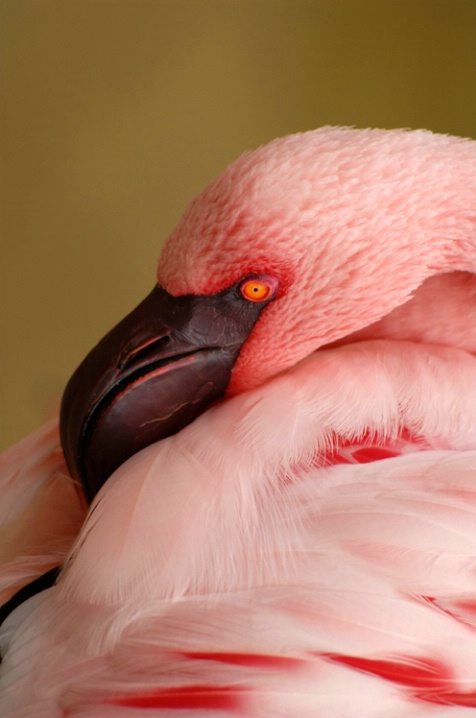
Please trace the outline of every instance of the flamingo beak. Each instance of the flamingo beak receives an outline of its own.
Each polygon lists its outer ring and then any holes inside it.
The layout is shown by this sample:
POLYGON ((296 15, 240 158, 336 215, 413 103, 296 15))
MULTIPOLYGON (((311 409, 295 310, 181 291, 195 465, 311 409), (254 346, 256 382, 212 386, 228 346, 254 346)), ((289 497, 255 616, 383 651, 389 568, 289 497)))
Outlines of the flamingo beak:
POLYGON ((158 284, 145 299, 101 340, 87 356, 70 379, 63 396, 60 424, 63 449, 71 474, 82 482, 87 499, 91 501, 110 475, 131 456, 148 445, 175 433, 191 422, 213 402, 222 397, 226 390, 232 369, 242 345, 251 331, 266 303, 247 302, 241 295, 237 284, 217 294, 203 296, 187 295, 175 298, 158 284))

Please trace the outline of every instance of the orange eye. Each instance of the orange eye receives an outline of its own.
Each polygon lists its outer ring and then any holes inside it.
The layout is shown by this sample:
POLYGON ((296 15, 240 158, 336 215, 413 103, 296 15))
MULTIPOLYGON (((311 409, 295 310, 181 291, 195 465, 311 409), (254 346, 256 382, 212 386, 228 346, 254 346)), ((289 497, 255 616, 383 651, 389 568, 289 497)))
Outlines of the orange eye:
POLYGON ((241 284, 240 289, 242 296, 249 301, 262 302, 272 298, 277 288, 277 282, 274 278, 268 277, 258 277, 256 278, 251 278, 246 280, 241 284))

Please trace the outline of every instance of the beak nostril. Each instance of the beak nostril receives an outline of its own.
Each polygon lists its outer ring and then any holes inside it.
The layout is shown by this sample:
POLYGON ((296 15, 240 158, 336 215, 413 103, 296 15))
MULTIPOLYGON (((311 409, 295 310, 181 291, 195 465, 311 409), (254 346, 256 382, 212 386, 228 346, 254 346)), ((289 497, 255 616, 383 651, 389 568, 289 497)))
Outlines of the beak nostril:
POLYGON ((167 335, 153 338, 136 347, 125 356, 118 366, 121 370, 127 368, 138 365, 144 360, 149 358, 152 351, 153 352, 163 350, 170 341, 170 337, 167 335))

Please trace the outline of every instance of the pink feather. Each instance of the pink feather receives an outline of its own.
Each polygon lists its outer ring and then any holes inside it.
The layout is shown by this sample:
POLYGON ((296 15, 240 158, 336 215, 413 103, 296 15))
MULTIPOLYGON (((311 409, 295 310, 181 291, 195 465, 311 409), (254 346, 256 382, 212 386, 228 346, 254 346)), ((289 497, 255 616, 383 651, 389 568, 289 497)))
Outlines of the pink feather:
MULTIPOLYGON (((239 355, 228 396, 179 433, 137 453, 115 472, 95 499, 57 584, 21 605, 1 626, 1 718, 211 717, 284 718, 463 718, 476 710, 476 143, 422 132, 325 129, 278 140, 239 159, 191 205, 164 249, 157 275, 171 294, 217 292, 248 272, 269 272, 280 278, 281 294, 264 312, 239 355)), ((0 516, 1 589, 8 598, 16 588, 61 560, 78 530, 84 508, 63 466, 54 429, 47 429, 5 455, 0 516), (49 508, 40 495, 53 482, 63 488, 49 508)))
POLYGON ((56 420, 46 425, 4 453, 0 458, 0 483, 1 491, 0 518, 0 605, 5 602, 24 584, 63 562, 84 520, 86 508, 79 488, 75 487, 69 475, 60 446, 56 420))

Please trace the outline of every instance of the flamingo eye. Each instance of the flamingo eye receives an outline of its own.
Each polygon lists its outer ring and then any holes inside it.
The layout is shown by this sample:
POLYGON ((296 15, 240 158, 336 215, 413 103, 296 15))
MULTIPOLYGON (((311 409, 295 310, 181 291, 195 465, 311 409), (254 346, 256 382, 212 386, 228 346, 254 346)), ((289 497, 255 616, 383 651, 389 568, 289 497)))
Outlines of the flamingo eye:
POLYGON ((278 287, 278 280, 272 277, 265 275, 260 275, 255 277, 245 279, 240 286, 240 290, 241 294, 246 300, 256 302, 263 302, 274 298, 278 287))

